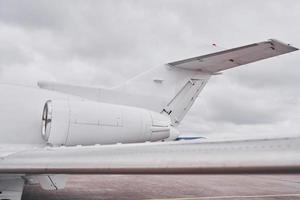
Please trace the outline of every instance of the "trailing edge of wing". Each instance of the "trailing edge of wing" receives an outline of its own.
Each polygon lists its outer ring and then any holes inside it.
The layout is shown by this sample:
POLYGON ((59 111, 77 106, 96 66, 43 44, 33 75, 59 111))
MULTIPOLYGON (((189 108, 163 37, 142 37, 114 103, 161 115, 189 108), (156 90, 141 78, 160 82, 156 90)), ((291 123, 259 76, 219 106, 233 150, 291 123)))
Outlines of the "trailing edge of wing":
POLYGON ((265 59, 284 54, 298 50, 298 49, 288 44, 286 44, 274 39, 270 39, 272 40, 252 44, 227 50, 205 55, 179 61, 168 63, 169 66, 179 68, 191 70, 197 70, 209 73, 214 73, 238 66, 243 65, 265 59))

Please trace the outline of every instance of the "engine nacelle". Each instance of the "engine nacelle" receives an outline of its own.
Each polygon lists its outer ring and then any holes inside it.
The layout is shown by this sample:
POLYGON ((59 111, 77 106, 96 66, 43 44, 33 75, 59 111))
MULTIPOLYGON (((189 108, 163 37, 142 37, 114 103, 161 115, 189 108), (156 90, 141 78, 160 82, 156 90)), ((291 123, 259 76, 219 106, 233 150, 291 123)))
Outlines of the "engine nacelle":
POLYGON ((130 143, 150 141, 158 141, 170 137, 170 119, 164 115, 143 109, 139 108, 87 101, 48 100, 45 104, 43 112, 42 123, 42 136, 45 141, 53 145, 84 145, 103 144, 126 143, 130 143))

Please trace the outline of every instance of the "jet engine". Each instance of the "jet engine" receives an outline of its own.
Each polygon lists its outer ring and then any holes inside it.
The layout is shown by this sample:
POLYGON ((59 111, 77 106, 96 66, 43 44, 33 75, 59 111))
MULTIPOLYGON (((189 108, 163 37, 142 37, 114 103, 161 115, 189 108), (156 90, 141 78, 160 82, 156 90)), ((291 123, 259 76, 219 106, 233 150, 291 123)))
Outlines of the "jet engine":
POLYGON ((80 101, 64 100, 48 100, 44 106, 42 118, 42 138, 48 143, 55 146, 66 145, 66 146, 77 145, 111 144, 118 143, 130 143, 150 141, 158 141, 169 137, 172 128, 170 126, 170 119, 164 115, 140 108, 118 105, 101 103, 85 100, 80 101))

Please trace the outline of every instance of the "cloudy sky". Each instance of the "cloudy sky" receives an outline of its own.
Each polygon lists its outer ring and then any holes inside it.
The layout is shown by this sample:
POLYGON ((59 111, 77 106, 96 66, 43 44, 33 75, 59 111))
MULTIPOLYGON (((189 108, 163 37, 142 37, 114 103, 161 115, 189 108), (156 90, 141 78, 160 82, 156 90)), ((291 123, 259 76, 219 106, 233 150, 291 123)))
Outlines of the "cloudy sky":
MULTIPOLYGON (((8 0, 0 0, 0 82, 33 85, 39 80, 48 80, 76 84, 114 86, 150 68, 172 61, 204 54, 210 52, 275 38, 300 48, 300 0, 253 0, 249 1, 231 0, 132 0, 71 1, 29 0, 22 1, 8 0), (213 43, 218 44, 217 48, 212 46, 213 43)), ((196 133, 210 137, 251 137, 275 135, 279 136, 300 134, 300 51, 282 56, 226 71, 223 75, 212 78, 183 122, 180 128, 184 133, 196 133)))

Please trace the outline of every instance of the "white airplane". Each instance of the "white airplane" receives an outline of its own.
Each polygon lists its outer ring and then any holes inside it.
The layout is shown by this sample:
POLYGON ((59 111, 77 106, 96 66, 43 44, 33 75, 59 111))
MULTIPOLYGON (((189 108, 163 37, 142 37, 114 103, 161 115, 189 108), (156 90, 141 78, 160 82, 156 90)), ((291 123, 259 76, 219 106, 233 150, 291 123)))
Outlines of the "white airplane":
POLYGON ((150 142, 176 139, 180 133, 176 128, 180 123, 193 104, 210 77, 224 70, 268 58, 295 51, 298 49, 273 39, 271 40, 170 63, 150 70, 139 75, 119 86, 107 89, 103 88, 77 86, 46 82, 38 82, 38 88, 4 84, 0 84, 0 120, 1 128, 0 151, 0 199, 21 199, 24 184, 38 184, 46 190, 54 190, 63 188, 66 182, 67 174, 174 174, 207 173, 211 174, 220 173, 300 173, 300 137, 290 138, 277 138, 261 140, 227 141, 194 140, 184 141, 150 142))

